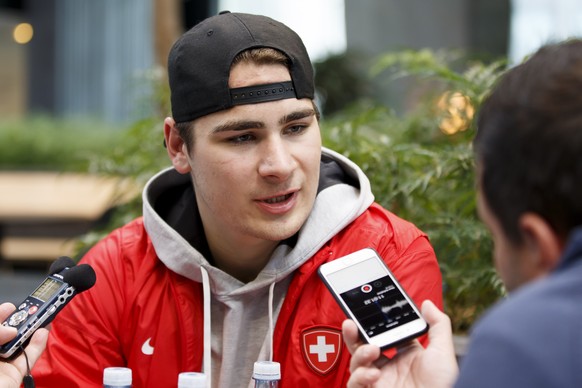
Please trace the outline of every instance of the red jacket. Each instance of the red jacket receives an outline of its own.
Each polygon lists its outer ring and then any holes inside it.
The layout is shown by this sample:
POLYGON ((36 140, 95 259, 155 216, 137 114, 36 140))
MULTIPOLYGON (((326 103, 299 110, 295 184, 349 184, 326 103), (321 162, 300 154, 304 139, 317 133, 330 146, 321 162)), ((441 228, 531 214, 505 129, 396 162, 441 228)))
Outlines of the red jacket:
MULTIPOLYGON (((96 286, 78 296, 54 319, 46 351, 32 371, 38 387, 102 387, 103 368, 110 366, 127 366, 133 370, 133 387, 176 387, 178 374, 184 371, 200 371, 203 357, 202 286, 171 271, 159 261, 140 218, 112 233, 92 249, 82 261, 93 266, 97 275, 96 286), (151 345, 156 351, 148 354, 151 345)), ((374 204, 346 228, 334 237, 296 271, 276 323, 274 337, 274 360, 281 363, 282 387, 344 387, 349 377, 349 353, 341 340, 341 325, 345 315, 317 275, 317 269, 321 264, 365 247, 375 248, 418 306, 424 299, 430 299, 442 308, 441 275, 434 252, 426 236, 413 225, 374 204), (307 351, 315 335, 325 336, 327 342, 334 342, 337 350, 321 362, 307 351)), ((248 381, 243 381, 240 387, 246 387, 248 381)))

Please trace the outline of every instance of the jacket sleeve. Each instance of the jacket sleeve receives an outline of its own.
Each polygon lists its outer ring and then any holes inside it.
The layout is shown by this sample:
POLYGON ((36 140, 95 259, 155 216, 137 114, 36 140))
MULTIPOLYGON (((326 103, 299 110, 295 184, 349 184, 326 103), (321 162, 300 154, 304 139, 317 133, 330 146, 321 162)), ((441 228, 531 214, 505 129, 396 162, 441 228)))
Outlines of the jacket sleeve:
POLYGON ((125 362, 122 357, 121 346, 118 339, 118 327, 121 323, 124 300, 123 279, 127 272, 122 269, 115 237, 109 236, 88 252, 82 262, 90 264, 95 269, 97 280, 94 287, 76 296, 59 314, 51 324, 49 338, 46 350, 33 368, 32 373, 38 387, 102 387, 102 371, 105 366, 123 366, 125 362))

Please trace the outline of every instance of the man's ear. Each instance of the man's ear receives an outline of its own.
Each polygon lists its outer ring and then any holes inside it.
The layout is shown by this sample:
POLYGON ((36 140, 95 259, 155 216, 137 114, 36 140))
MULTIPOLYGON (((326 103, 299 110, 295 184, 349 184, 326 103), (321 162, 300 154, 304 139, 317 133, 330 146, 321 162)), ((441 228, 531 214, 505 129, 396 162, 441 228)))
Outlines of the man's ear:
POLYGON ((526 249, 530 250, 530 253, 534 259, 537 270, 543 273, 549 273, 557 266, 560 260, 563 248, 563 242, 561 238, 552 228, 545 219, 535 213, 529 212, 523 214, 519 220, 519 226, 523 235, 526 249))
POLYGON ((168 116, 164 121, 164 138, 168 155, 175 169, 182 174, 188 173, 191 169, 189 162, 187 147, 179 133, 178 129, 176 127, 174 119, 168 116))

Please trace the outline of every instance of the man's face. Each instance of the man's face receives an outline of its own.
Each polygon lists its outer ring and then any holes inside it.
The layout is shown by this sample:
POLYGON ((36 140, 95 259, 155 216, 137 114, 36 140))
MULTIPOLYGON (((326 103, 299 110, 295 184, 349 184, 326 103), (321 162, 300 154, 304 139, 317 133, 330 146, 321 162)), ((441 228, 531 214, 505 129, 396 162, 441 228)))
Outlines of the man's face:
POLYGON ((520 286, 536 278, 539 274, 538 269, 535 264, 534 252, 523 244, 517 244, 507 237, 498 219, 489 207, 480 185, 479 186, 477 196, 477 202, 479 215, 481 219, 487 226, 491 233, 494 244, 494 250, 493 257, 495 266, 498 273, 508 291, 514 290, 520 286))
MULTIPOLYGON (((265 103, 241 105, 197 119, 194 124, 194 144, 188 158, 198 205, 208 240, 245 245, 259 244, 261 240, 275 242, 291 237, 302 227, 312 209, 318 185, 321 153, 321 140, 319 127, 311 100, 284 99, 265 103)), ((281 65, 257 65, 246 63, 239 63, 232 68, 229 83, 230 88, 285 81, 291 80, 287 68, 281 65)))

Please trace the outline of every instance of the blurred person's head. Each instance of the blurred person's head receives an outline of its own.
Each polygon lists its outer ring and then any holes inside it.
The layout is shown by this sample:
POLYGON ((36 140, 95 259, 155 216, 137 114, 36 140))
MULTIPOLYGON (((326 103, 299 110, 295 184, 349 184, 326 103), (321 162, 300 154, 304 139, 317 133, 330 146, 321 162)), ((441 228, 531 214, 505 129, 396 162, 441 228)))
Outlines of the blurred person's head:
POLYGON ((582 124, 582 41, 573 40, 543 47, 526 61, 507 72, 500 80, 482 106, 479 116, 477 134, 474 140, 478 178, 478 203, 481 216, 492 232, 495 244, 495 262, 501 277, 509 290, 548 273, 557 266, 564 245, 571 231, 582 223, 582 124))

